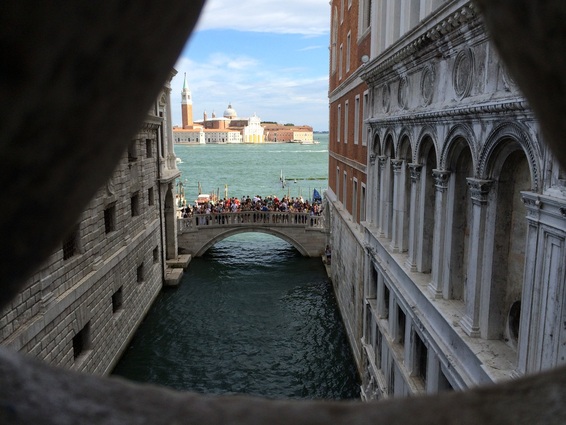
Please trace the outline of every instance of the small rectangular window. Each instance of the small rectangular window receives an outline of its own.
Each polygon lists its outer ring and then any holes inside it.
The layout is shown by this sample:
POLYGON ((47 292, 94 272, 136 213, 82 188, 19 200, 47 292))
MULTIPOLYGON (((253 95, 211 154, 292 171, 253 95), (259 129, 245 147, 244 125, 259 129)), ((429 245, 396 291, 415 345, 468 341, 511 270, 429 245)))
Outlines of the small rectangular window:
POLYGON ((404 345, 405 329, 406 320, 406 316, 401 307, 397 305, 397 342, 402 345, 404 345))
POLYGON ((343 64, 343 44, 341 44, 339 48, 339 80, 343 79, 342 78, 343 64))
POLYGON ((360 123, 360 99, 359 95, 355 98, 354 119, 354 144, 358 144, 359 143, 360 123))
POLYGON ((79 227, 80 226, 76 225, 67 237, 64 239, 62 249, 63 247, 63 259, 66 260, 74 256, 80 252, 78 248, 79 244, 79 227))
POLYGON ((109 233, 116 230, 116 210, 115 203, 113 203, 107 207, 104 211, 104 215, 105 233, 109 233))
POLYGON ((337 112, 337 139, 336 137, 337 142, 340 142, 341 140, 341 105, 338 105, 337 112))
POLYGON ((139 192, 135 192, 131 197, 131 216, 134 217, 139 215, 139 192))
POLYGON ((346 55, 346 72, 348 72, 350 70, 350 66, 351 54, 350 55, 351 49, 351 34, 350 31, 347 35, 346 55))
POLYGON ((347 99, 345 103, 344 114, 344 137, 343 139, 345 144, 348 143, 348 139, 349 133, 348 135, 349 129, 348 131, 349 117, 349 102, 347 99))
POLYGON ((91 340, 90 331, 90 322, 88 322, 73 338, 72 342, 73 346, 73 357, 75 360, 78 358, 88 350, 90 349, 91 340))
POLYGON ((112 296, 112 309, 113 313, 116 313, 122 310, 123 302, 123 287, 120 287, 112 296))
POLYGON ((143 282, 145 277, 144 274, 144 263, 142 262, 137 268, 137 281, 138 283, 142 283, 143 282))
POLYGON ((385 286, 384 284, 384 292, 383 297, 384 305, 384 309, 382 317, 388 319, 389 313, 390 293, 390 291, 386 284, 385 286))
POLYGON ((150 139, 146 139, 146 157, 148 158, 152 158, 153 156, 152 144, 152 140, 150 139))
POLYGON ((361 195, 360 204, 361 202, 360 209, 360 221, 365 221, 366 219, 366 187, 364 183, 362 183, 361 188, 361 195))
POLYGON ((153 262, 156 263, 159 261, 159 251, 157 245, 153 250, 153 262))
POLYGON ((154 191, 153 187, 149 188, 148 189, 148 204, 149 206, 153 206, 155 202, 154 195, 154 191))
POLYGON ((427 372, 428 351, 426 346, 418 334, 415 331, 415 339, 414 337, 415 345, 415 370, 414 375, 420 377, 426 386, 427 372))

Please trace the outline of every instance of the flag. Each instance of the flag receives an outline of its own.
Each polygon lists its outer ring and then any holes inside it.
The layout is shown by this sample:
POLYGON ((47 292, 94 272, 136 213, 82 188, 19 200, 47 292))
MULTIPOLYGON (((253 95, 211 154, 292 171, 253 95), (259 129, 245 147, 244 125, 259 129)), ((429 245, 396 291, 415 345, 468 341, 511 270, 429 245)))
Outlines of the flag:
POLYGON ((313 192, 313 201, 321 201, 322 199, 322 198, 319 192, 318 192, 316 188, 315 188, 313 192))

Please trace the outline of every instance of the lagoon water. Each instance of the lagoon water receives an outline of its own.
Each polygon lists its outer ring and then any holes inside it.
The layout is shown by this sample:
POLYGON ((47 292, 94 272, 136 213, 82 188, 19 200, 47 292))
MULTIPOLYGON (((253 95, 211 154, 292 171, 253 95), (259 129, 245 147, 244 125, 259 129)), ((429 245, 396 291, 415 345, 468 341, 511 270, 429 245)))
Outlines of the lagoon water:
MULTIPOLYGON (((203 257, 193 259, 179 287, 162 291, 113 373, 137 381, 154 383, 178 389, 210 394, 246 394, 274 398, 301 398, 346 399, 359 398, 359 385, 353 360, 331 287, 320 259, 304 258, 289 244, 275 237, 259 233, 245 233, 223 240, 210 249, 203 257)), ((327 135, 317 135, 320 145, 287 144, 176 146, 187 200, 196 198, 199 181, 205 193, 219 190, 222 198, 227 184, 228 196, 283 195, 310 197, 314 188, 322 193, 327 185, 327 135), (289 183, 283 188, 280 181, 281 169, 289 183)))

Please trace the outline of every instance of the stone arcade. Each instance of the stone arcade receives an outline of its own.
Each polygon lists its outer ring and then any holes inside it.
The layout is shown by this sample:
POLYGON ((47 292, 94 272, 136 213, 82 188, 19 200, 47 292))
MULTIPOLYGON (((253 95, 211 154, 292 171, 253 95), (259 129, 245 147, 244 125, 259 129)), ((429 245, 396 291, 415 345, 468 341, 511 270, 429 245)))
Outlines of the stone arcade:
MULTIPOLYGON (((369 98, 363 113, 368 146, 366 220, 355 217, 356 195, 349 182, 351 173, 346 161, 335 162, 336 178, 331 183, 333 248, 341 255, 333 264, 333 275, 338 293, 344 293, 350 285, 355 313, 348 315, 353 332, 363 329, 360 341, 354 343, 363 377, 362 389, 366 399, 436 392, 448 389, 464 389, 491 382, 499 382, 564 364, 566 333, 562 325, 566 316, 564 261, 566 256, 566 187, 564 171, 544 144, 536 118, 497 54, 474 4, 469 1, 397 2, 382 0, 372 6, 370 58, 331 93, 332 109, 343 124, 334 127, 335 146, 348 140, 347 93, 356 77, 366 82, 369 98), (348 274, 348 266, 362 262, 354 253, 365 250, 363 291, 348 274), (354 240, 361 244, 355 249, 343 242, 354 240), (344 234, 358 234, 350 239, 344 234)), ((350 22, 357 27, 362 20, 339 18, 331 22, 350 22)), ((342 4, 333 8, 334 13, 344 13, 342 4)))

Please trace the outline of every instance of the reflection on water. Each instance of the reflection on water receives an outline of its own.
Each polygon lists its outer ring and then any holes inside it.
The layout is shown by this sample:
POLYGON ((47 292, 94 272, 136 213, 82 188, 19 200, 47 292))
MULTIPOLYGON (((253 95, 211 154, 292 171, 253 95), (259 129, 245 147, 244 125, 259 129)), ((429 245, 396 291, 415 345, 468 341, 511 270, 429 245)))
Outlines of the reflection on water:
POLYGON ((360 398, 355 367, 331 289, 320 260, 301 257, 293 247, 277 238, 257 233, 248 233, 227 239, 217 244, 201 258, 193 259, 179 288, 163 291, 113 373, 139 381, 156 383, 179 389, 214 394, 241 393, 280 398, 360 398))

